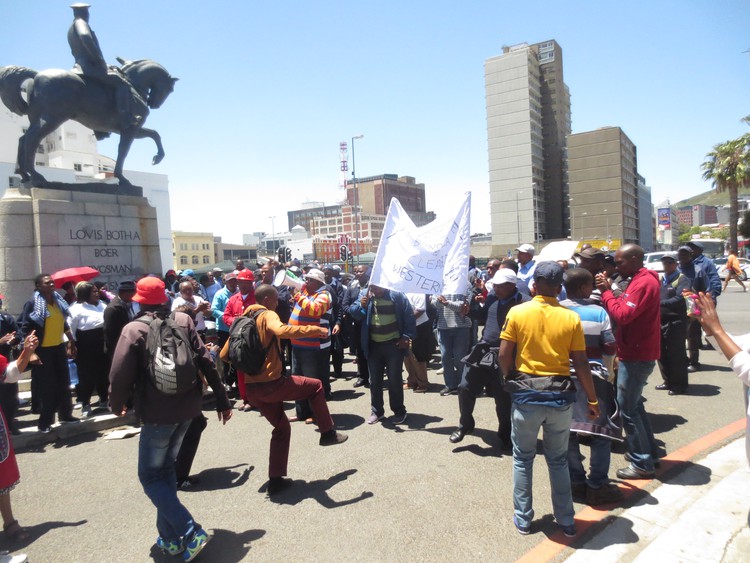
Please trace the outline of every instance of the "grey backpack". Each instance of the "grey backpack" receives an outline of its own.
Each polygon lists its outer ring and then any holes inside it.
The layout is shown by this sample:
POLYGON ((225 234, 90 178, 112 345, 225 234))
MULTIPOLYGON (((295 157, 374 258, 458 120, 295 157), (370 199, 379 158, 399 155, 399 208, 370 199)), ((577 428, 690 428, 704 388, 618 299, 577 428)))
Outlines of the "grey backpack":
POLYGON ((169 318, 165 319, 146 314, 136 320, 149 325, 146 341, 148 353, 148 379, 157 390, 165 394, 174 395, 194 390, 198 384, 199 378, 195 360, 195 354, 188 336, 182 327, 169 318))

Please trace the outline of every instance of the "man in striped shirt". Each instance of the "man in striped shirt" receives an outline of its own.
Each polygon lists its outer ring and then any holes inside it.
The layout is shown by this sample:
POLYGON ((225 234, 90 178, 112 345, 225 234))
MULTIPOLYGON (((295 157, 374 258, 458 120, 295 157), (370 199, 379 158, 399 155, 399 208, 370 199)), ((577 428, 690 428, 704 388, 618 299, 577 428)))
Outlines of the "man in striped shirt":
MULTIPOLYGON (((329 366, 331 341, 330 336, 332 298, 326 287, 324 274, 321 270, 313 268, 305 276, 305 285, 293 297, 294 307, 288 323, 293 326, 318 326, 330 330, 325 338, 307 337, 297 337, 291 339, 292 347, 292 374, 318 379, 322 382, 325 392, 326 398, 330 398, 330 370, 329 366)), ((312 411, 307 401, 296 401, 296 420, 312 421, 312 411)))

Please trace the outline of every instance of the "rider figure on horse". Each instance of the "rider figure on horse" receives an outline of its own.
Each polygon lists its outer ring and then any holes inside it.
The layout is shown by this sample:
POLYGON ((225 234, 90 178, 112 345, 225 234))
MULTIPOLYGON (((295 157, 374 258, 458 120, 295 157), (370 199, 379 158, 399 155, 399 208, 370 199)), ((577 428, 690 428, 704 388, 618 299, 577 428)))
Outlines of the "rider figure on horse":
POLYGON ((122 130, 139 125, 143 118, 132 110, 133 106, 146 104, 121 72, 115 67, 109 67, 104 58, 96 36, 89 24, 89 4, 77 3, 71 6, 74 13, 74 21, 69 30, 67 37, 77 68, 83 76, 93 78, 115 89, 115 103, 120 117, 122 130))

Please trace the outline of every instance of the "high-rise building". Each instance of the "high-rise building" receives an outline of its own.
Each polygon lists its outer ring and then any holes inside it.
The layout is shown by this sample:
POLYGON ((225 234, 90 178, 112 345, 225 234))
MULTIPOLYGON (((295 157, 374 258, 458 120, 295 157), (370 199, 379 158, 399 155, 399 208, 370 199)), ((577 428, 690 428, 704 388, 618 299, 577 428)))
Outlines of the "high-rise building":
POLYGON ((525 43, 503 48, 503 54, 485 60, 485 77, 492 239, 495 251, 525 242, 566 237, 569 233, 567 181, 565 150, 567 136, 571 131, 569 91, 563 76, 562 50, 554 40, 530 45, 525 43))
MULTIPOLYGON (((567 142, 568 176, 572 225, 572 237, 600 247, 611 241, 611 247, 627 243, 640 243, 637 155, 636 147, 619 127, 605 127, 597 130, 569 135, 567 142)), ((649 194, 648 215, 649 222, 651 217, 649 194)))

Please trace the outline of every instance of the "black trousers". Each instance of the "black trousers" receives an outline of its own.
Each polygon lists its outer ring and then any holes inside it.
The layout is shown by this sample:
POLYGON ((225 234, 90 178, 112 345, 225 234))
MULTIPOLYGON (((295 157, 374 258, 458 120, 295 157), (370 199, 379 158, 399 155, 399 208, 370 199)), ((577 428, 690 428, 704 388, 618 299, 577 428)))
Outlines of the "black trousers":
POLYGON ((77 388, 77 399, 84 405, 90 404, 92 394, 95 389, 102 403, 106 403, 108 399, 109 379, 109 362, 108 357, 104 350, 104 333, 103 328, 88 330, 78 330, 76 334, 77 353, 76 362, 78 371, 79 381, 77 388))
MULTIPOLYGON (((688 374, 687 370, 688 364, 686 349, 687 323, 683 320, 661 322, 661 354, 659 363, 664 383, 673 389, 685 389, 688 384, 688 374)), ((697 336, 700 340, 700 330, 697 336)))
POLYGON ((475 421, 473 415, 476 399, 482 392, 485 386, 488 390, 488 394, 494 398, 499 426, 498 434, 504 445, 509 445, 511 441, 511 396, 503 387, 503 380, 500 372, 496 370, 465 365, 458 389, 458 398, 460 414, 459 427, 471 432, 475 427, 475 421))
POLYGON ((699 320, 694 318, 689 318, 687 328, 687 344, 689 360, 690 365, 698 366, 699 362, 699 353, 702 338, 701 327, 699 320))
POLYGON ((68 369, 66 345, 64 342, 58 346, 37 348, 36 352, 42 362, 42 365, 32 365, 32 382, 36 379, 36 386, 39 396, 40 419, 39 417, 38 427, 49 427, 54 423, 56 411, 61 420, 72 418, 72 406, 70 390, 70 378, 68 369))
POLYGON ((207 418, 202 414, 200 414, 192 419, 184 437, 176 458, 175 465, 175 471, 178 483, 188 478, 201 439, 201 435, 207 425, 207 418))

